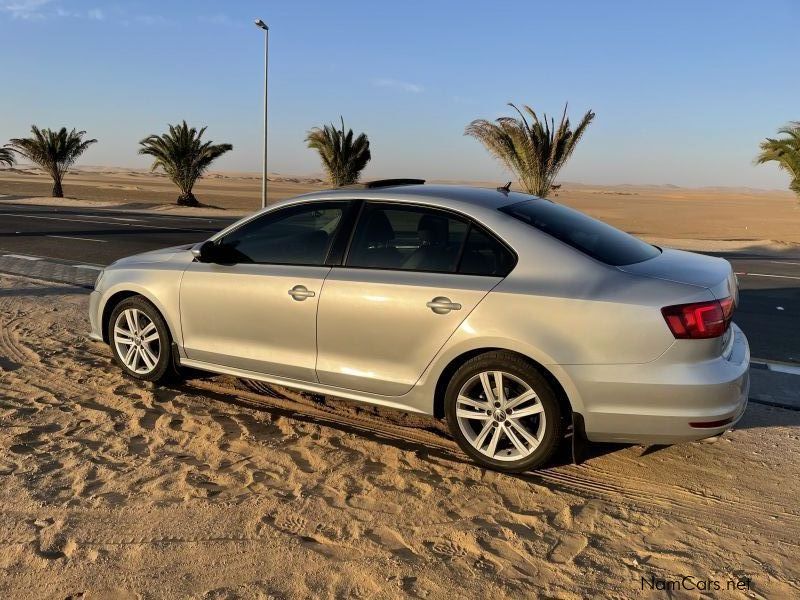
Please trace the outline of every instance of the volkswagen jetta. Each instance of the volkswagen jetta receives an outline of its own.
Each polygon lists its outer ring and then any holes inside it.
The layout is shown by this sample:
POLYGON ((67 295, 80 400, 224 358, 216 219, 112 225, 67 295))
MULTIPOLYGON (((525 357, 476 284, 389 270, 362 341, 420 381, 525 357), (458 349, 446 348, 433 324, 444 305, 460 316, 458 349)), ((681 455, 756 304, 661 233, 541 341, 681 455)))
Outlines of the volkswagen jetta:
POLYGON ((670 443, 719 435, 738 421, 747 406, 749 351, 745 335, 731 320, 738 296, 737 281, 727 260, 657 247, 558 203, 503 189, 424 185, 417 180, 392 180, 310 194, 276 204, 238 222, 200 244, 145 253, 118 261, 103 271, 91 296, 90 317, 93 338, 110 344, 115 360, 132 377, 156 382, 181 366, 258 380, 322 394, 443 417, 462 449, 480 464, 507 472, 531 469, 546 463, 569 431, 591 441, 670 443))

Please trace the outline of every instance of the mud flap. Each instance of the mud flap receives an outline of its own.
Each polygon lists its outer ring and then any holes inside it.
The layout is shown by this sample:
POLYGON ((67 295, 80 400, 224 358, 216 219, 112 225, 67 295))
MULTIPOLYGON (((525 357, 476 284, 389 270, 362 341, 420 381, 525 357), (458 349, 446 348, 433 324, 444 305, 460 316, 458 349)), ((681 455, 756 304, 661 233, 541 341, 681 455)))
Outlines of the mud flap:
POLYGON ((178 345, 173 341, 171 344, 171 353, 172 371, 173 375, 180 375, 181 373, 180 358, 178 345))
POLYGON ((586 436, 583 416, 579 413, 572 411, 572 456, 573 464, 578 465, 583 463, 587 456, 589 442, 586 436))

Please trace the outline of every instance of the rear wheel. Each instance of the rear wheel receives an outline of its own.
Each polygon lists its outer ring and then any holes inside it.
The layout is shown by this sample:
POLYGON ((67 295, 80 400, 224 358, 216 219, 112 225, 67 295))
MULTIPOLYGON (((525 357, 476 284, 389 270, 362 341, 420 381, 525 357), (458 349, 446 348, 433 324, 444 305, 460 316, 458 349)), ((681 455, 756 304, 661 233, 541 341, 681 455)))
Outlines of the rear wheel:
POLYGON ((165 379, 171 370, 171 339, 167 325, 158 310, 147 300, 138 295, 124 300, 114 308, 111 314, 108 327, 110 343, 115 360, 128 374, 138 379, 155 382, 165 379))
POLYGON ((501 471, 520 472, 540 467, 552 458, 564 436, 564 415, 552 387, 536 368, 519 356, 509 352, 496 351, 483 354, 469 360, 457 370, 448 385, 445 397, 445 413, 451 433, 464 451, 477 462, 484 466, 501 471))

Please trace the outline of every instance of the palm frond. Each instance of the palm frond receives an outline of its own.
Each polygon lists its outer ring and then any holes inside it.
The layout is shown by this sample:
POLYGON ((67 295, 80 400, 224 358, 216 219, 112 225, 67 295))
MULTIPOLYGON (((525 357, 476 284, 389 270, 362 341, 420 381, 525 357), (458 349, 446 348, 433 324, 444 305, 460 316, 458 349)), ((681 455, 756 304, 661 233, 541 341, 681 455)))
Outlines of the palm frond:
POLYGON ((765 164, 769 162, 776 162, 779 168, 789 173, 791 180, 788 188, 800 197, 800 122, 794 121, 779 129, 778 133, 785 137, 777 138, 767 138, 760 145, 761 151, 755 160, 755 164, 765 164))
POLYGON ((215 160, 234 148, 230 143, 215 144, 211 141, 203 142, 201 138, 206 131, 206 127, 199 128, 189 127, 184 119, 180 125, 168 125, 169 132, 161 135, 152 134, 140 141, 139 154, 153 156, 152 170, 162 169, 181 191, 178 204, 197 205, 197 201, 191 191, 196 182, 208 169, 215 160))
POLYGON ((8 147, 0 147, 0 165, 5 165, 11 168, 15 163, 15 157, 13 151, 8 147))
POLYGON ((362 133, 355 137, 352 129, 345 131, 345 125, 341 116, 341 129, 337 129, 333 124, 312 128, 307 134, 305 140, 309 148, 317 151, 327 174, 332 185, 337 186, 349 185, 357 182, 361 173, 371 158, 370 144, 366 134, 362 133))
POLYGON ((53 193, 54 198, 64 196, 61 184, 64 176, 81 155, 93 144, 98 141, 94 139, 84 140, 86 132, 73 129, 69 132, 64 126, 59 130, 41 129, 34 125, 31 128, 31 137, 11 139, 8 145, 15 152, 41 167, 51 176, 54 182, 53 193))
POLYGON ((481 119, 474 120, 465 128, 465 135, 473 137, 482 143, 489 153, 516 175, 521 186, 530 194, 546 197, 553 188, 555 179, 572 154, 595 114, 589 109, 575 129, 571 128, 566 104, 559 125, 544 113, 541 119, 531 107, 526 105, 521 109, 513 103, 509 103, 519 117, 501 117, 492 121, 481 119))

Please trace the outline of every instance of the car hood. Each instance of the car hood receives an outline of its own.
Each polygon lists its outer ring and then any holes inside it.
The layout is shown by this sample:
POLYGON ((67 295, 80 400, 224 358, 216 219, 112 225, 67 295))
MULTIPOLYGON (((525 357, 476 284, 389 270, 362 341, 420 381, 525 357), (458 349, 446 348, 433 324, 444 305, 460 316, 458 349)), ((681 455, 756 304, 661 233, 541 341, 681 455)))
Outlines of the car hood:
POLYGON ((145 252, 120 259, 111 264, 110 267, 124 267, 132 265, 149 264, 166 262, 180 257, 191 256, 190 251, 194 244, 189 244, 145 252))

